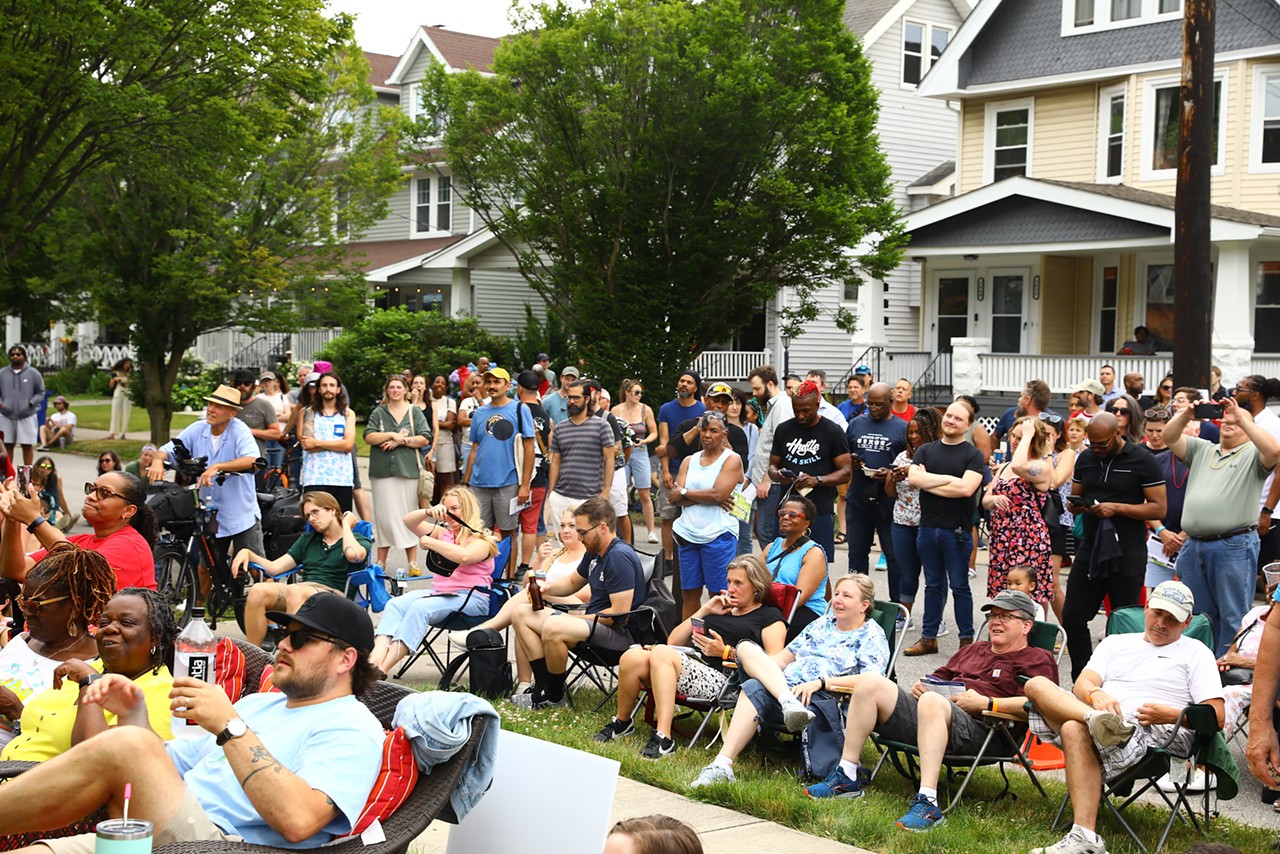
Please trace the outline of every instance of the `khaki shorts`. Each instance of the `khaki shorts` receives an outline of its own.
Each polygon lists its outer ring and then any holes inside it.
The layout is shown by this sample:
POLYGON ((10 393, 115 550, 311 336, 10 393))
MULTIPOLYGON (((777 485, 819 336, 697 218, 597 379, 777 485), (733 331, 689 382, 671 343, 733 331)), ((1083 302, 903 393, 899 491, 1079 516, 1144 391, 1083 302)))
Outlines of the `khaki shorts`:
MULTIPOLYGON (((212 823, 191 792, 187 791, 181 804, 168 825, 156 832, 153 841, 153 847, 185 842, 210 841, 241 842, 241 837, 225 833, 212 823)), ((40 841, 36 844, 44 845, 57 854, 94 854, 97 834, 82 834, 80 835, 40 841)))

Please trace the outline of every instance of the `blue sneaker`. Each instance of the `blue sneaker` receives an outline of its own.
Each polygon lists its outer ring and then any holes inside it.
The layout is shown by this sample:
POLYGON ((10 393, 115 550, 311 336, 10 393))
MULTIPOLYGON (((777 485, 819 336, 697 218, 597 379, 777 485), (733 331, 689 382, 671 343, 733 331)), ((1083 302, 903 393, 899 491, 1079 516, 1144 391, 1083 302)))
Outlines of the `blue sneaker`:
POLYGON ((907 813, 895 823, 898 828, 918 832, 927 831, 945 823, 945 818, 939 808, 918 792, 914 797, 907 813))
POLYGON ((868 776, 864 769, 859 768, 858 778, 856 781, 849 778, 842 768, 837 766, 824 780, 805 789, 805 793, 808 797, 817 799, 834 798, 855 799, 863 796, 869 783, 868 776))
POLYGON ((876 571, 887 571, 887 561, 886 556, 882 553, 879 557, 875 567, 876 571))

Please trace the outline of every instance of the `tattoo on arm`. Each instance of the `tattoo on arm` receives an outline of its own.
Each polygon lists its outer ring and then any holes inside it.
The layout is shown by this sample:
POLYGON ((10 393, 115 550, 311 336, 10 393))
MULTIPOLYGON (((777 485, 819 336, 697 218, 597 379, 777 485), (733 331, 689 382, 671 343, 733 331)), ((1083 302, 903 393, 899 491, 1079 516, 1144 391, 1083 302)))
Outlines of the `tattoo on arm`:
POLYGON ((265 759, 271 759, 270 755, 263 745, 256 745, 251 748, 251 762, 256 763, 265 759))
POLYGON ((248 784, 254 776, 265 770, 272 769, 278 774, 282 771, 282 767, 279 763, 272 760, 270 765, 265 765, 250 772, 241 783, 242 789, 247 789, 248 784))
POLYGON ((1042 472, 1042 466, 1038 463, 1033 463, 1029 465, 1027 470, 1029 475, 1034 478, 1039 476, 1042 472))

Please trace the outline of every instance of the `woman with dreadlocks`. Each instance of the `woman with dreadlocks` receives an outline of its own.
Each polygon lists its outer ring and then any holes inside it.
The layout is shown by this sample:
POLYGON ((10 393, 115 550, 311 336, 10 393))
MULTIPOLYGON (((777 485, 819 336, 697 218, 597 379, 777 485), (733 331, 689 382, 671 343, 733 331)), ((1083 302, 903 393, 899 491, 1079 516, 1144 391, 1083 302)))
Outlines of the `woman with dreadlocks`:
MULTIPOLYGON (((151 728, 164 739, 172 738, 170 701, 173 679, 168 664, 172 662, 172 647, 177 630, 172 613, 158 592, 142 588, 125 588, 109 600, 98 619, 95 638, 98 659, 91 662, 71 658, 55 668, 52 687, 27 699, 21 718, 21 731, 0 754, 0 760, 44 761, 116 724, 116 716, 101 705, 84 701, 85 689, 106 674, 118 674, 132 681, 145 697, 151 728)), ((103 561, 99 555, 88 552, 88 559, 103 561)))
POLYGON ((154 513, 146 504, 147 488, 138 477, 122 471, 109 471, 99 476, 94 483, 85 483, 86 498, 82 510, 83 519, 93 527, 93 532, 67 537, 42 516, 38 495, 21 495, 13 482, 0 492, 0 516, 4 519, 3 536, 0 540, 0 576, 22 581, 27 571, 45 556, 45 550, 60 542, 68 541, 84 549, 101 553, 116 575, 116 588, 134 587, 157 588, 152 550, 158 536, 154 513), (21 532, 24 528, 35 535, 43 548, 28 555, 23 552, 21 532))
POLYGON ((13 639, 0 651, 0 747, 7 745, 17 734, 26 700, 52 686, 56 668, 71 659, 90 660, 98 654, 97 646, 87 627, 96 622, 116 589, 115 574, 102 556, 67 543, 52 546, 46 556, 26 574, 21 595, 15 599, 25 618, 26 632, 13 639))

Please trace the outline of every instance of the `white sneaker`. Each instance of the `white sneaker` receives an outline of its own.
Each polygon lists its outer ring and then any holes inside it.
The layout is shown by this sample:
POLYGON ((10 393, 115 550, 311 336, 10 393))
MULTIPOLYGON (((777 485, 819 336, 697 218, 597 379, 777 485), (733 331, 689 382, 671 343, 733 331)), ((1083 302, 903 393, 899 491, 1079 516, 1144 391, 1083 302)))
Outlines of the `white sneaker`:
POLYGON ((651 529, 648 533, 647 537, 647 541, 652 544, 656 544, 660 542, 660 536, 656 531, 651 529))
POLYGON ((949 627, 947 621, 943 620, 940 623, 935 639, 938 639, 947 636, 949 633, 949 627))
MULTIPOLYGON (((1187 787, 1187 792, 1203 792, 1206 788, 1206 778, 1208 789, 1216 789, 1216 776, 1211 772, 1207 774, 1203 769, 1197 768, 1191 778, 1187 787)), ((1169 775, 1165 774, 1156 784, 1161 791, 1172 793, 1176 791, 1175 786, 1169 775)))
POLYGON ((797 700, 793 698, 788 702, 781 704, 785 727, 792 733, 799 732, 805 728, 813 719, 816 715, 797 700))
POLYGON ((975 568, 968 568, 968 578, 976 578, 977 572, 975 568))
POLYGON ((1033 849, 1029 854, 1106 854, 1107 850, 1105 843, 1100 837, 1098 843, 1091 843, 1073 827, 1068 834, 1052 846, 1033 849))
POLYGON ((703 768, 697 777, 689 784, 689 788, 693 789, 725 782, 734 782, 736 778, 731 768, 714 764, 710 764, 703 768))

